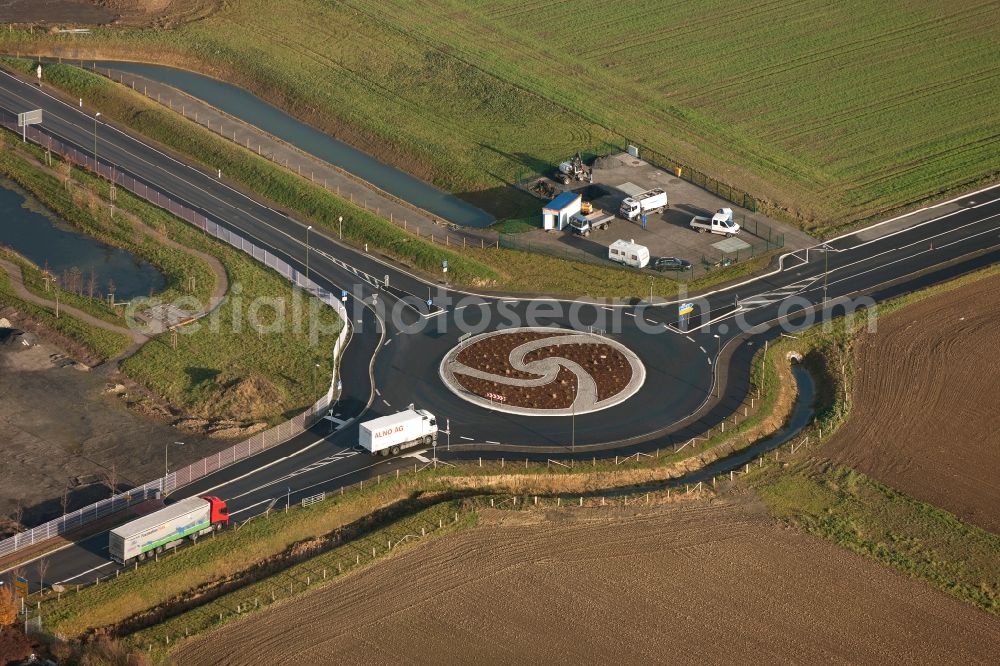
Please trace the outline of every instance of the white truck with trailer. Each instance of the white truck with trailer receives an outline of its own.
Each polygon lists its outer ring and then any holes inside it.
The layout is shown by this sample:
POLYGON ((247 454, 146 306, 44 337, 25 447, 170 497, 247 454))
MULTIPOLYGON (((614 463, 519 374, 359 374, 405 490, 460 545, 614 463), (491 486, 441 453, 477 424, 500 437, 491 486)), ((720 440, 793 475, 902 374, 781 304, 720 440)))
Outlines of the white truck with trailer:
POLYGON ((668 206, 668 200, 667 193, 661 188, 655 188, 624 199, 621 205, 619 213, 624 218, 630 221, 637 219, 642 215, 654 214, 660 212, 668 206))
POLYGON ((359 431, 359 445, 371 454, 385 456, 398 454, 403 449, 420 446, 430 446, 436 442, 438 430, 435 416, 426 410, 416 409, 411 405, 408 409, 394 414, 385 416, 360 424, 359 431))
POLYGON ((196 541, 199 536, 207 535, 227 525, 229 520, 228 510, 225 501, 213 496, 188 498, 111 530, 109 538, 109 556, 119 564, 129 564, 136 559, 140 560, 176 546, 186 539, 196 541))
POLYGON ((733 212, 731 208, 721 208, 710 218, 699 216, 693 217, 690 224, 691 228, 696 230, 700 233, 708 232, 728 236, 733 236, 739 233, 741 226, 733 221, 733 212))
POLYGON ((632 240, 627 241, 619 239, 609 246, 608 258, 613 261, 638 268, 643 268, 648 265, 650 258, 650 254, 647 247, 636 243, 632 240))
POLYGON ((587 215, 582 212, 575 214, 571 217, 569 227, 575 233, 586 237, 594 230, 606 229, 614 218, 614 216, 603 211, 599 210, 595 210, 587 215))

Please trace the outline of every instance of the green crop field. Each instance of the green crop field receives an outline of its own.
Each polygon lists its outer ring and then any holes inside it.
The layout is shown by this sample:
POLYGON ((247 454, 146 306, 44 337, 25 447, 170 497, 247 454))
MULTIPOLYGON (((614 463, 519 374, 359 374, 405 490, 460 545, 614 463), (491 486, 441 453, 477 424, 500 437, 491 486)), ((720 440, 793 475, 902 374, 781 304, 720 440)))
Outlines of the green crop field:
POLYGON ((828 229, 992 178, 998 173, 1000 82, 1000 14, 995 3, 913 1, 901 2, 786 0, 755 4, 725 0, 673 2, 642 0, 626 3, 501 0, 350 0, 345 2, 241 0, 226 3, 217 14, 173 31, 100 30, 88 36, 0 33, 0 48, 84 56, 94 54, 181 64, 234 80, 306 119, 500 214, 511 208, 507 183, 580 150, 596 152, 630 141, 739 187, 801 218, 806 228, 828 229))

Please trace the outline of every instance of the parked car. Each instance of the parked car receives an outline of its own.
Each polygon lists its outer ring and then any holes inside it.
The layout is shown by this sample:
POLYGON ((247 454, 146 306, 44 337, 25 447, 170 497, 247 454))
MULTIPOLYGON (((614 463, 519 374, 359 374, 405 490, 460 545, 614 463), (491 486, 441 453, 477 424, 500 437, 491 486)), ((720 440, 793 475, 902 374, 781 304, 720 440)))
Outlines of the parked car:
POLYGON ((658 271, 685 271, 691 268, 690 262, 679 258, 671 257, 656 257, 653 261, 650 267, 658 271))

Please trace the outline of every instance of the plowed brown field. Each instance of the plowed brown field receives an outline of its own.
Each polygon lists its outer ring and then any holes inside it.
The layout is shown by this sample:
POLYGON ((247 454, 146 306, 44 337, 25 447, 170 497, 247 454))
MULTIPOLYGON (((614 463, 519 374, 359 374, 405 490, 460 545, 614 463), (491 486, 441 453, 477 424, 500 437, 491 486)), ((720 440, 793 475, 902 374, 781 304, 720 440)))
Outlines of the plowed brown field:
POLYGON ((850 420, 823 449, 833 460, 856 469, 907 494, 943 508, 976 525, 1000 534, 1000 374, 1000 276, 981 280, 912 305, 879 320, 877 333, 864 335, 856 346, 856 376, 850 420))
POLYGON ((744 505, 716 503, 650 509, 626 517, 605 509, 578 509, 550 516, 514 514, 515 524, 485 526, 426 544, 293 602, 256 614, 182 647, 175 662, 187 666, 260 664, 262 655, 273 664, 392 663, 639 663, 690 662, 987 663, 1000 639, 1000 622, 975 608, 823 540, 786 528, 744 505))

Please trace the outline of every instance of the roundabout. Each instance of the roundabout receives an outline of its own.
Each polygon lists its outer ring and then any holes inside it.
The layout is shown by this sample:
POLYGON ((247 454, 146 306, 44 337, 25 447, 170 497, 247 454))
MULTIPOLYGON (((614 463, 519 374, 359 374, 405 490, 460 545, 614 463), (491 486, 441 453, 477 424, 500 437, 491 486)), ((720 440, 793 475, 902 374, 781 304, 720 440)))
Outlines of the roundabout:
POLYGON ((463 400, 495 411, 526 416, 564 416, 594 412, 618 405, 633 396, 645 383, 646 369, 636 354, 619 342, 594 333, 552 329, 548 327, 522 327, 484 333, 462 342, 450 350, 441 361, 438 374, 445 386, 463 400))

